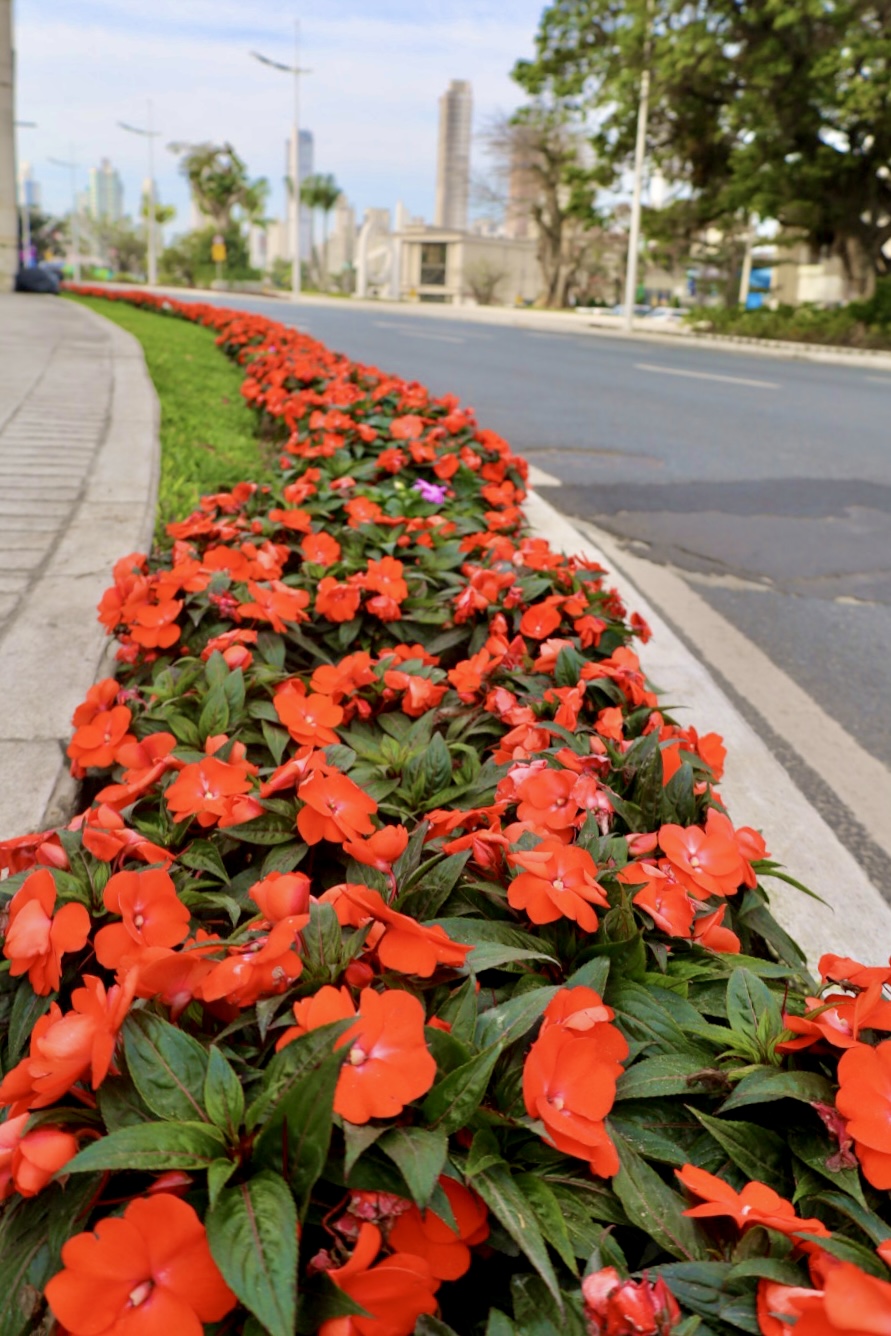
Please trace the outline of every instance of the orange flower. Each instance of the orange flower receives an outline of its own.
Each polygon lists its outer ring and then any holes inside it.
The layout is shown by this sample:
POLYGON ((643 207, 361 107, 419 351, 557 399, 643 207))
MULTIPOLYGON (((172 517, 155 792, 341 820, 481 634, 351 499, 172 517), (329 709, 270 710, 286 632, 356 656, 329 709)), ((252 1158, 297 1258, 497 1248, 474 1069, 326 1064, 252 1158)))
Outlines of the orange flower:
POLYGON ((406 828, 402 824, 385 826, 377 830, 365 840, 348 841, 344 845, 344 851, 351 857, 363 865, 373 867, 382 872, 389 873, 393 864, 401 855, 407 846, 409 836, 406 828))
MULTIPOLYGON (((360 994, 357 1021, 337 1041, 336 1048, 349 1045, 349 1056, 339 1074, 334 1103, 334 1111, 351 1123, 364 1124, 372 1118, 397 1116, 408 1103, 427 1093, 436 1077, 436 1064, 425 1043, 423 1006, 415 997, 401 990, 388 990, 381 993, 365 987, 360 994)), ((308 1031, 357 1013, 347 990, 325 985, 314 996, 295 1003, 293 1010, 297 1025, 284 1032, 277 1044, 277 1049, 308 1031)))
POLYGON ((298 796, 304 804, 297 817, 297 829, 307 844, 314 845, 324 839, 337 844, 372 834, 375 830, 370 818, 377 810, 377 803, 344 774, 327 768, 315 770, 299 784, 298 796))
POLYGON ((74 1135, 59 1128, 47 1125, 25 1132, 31 1114, 25 1112, 0 1123, 0 1203, 17 1191, 23 1198, 37 1195, 78 1151, 78 1142, 74 1135))
POLYGON ((319 1328, 319 1336, 411 1336, 421 1314, 435 1314, 437 1307, 435 1292, 438 1286, 426 1262, 416 1255, 398 1252, 371 1266, 381 1247, 382 1237, 377 1225, 367 1222, 362 1224, 354 1250, 346 1264, 326 1272, 333 1282, 368 1313, 368 1318, 356 1315, 326 1320, 319 1328))
POLYGON ((838 1066, 839 1090, 835 1100, 838 1110, 848 1121, 847 1132, 854 1139, 856 1153, 865 1177, 873 1186, 883 1189, 891 1189, 891 1039, 873 1048, 861 1045, 844 1052, 838 1066))
POLYGON ((333 902, 340 921, 357 927, 371 919, 384 926, 384 933, 374 945, 383 968, 430 978, 439 964, 451 969, 461 969, 472 947, 453 942, 439 925, 425 927, 412 918, 388 907, 379 893, 371 888, 353 884, 345 884, 331 890, 320 898, 333 902))
POLYGON ((532 605, 524 612, 520 622, 520 630, 522 635, 539 640, 544 640, 554 632, 561 624, 562 616, 558 605, 562 603, 562 598, 558 597, 553 601, 549 599, 539 604, 532 605))
POLYGON ((70 822, 69 829, 81 828, 83 847, 102 861, 110 862, 131 852, 145 863, 159 863, 169 866, 173 860, 173 855, 162 847, 154 844, 136 831, 128 828, 124 819, 115 808, 104 802, 97 805, 70 822))
POLYGON ((759 1281, 757 1306, 759 1326, 763 1336, 811 1336, 876 1336, 891 1329, 891 1284, 866 1273, 852 1263, 840 1262, 826 1272, 822 1290, 788 1286, 765 1280, 759 1281))
POLYGON ((603 1121, 613 1105, 617 1078, 623 1072, 619 1053, 628 1046, 615 1027, 605 1024, 596 1026, 592 1035, 578 1034, 564 1024, 554 1024, 543 1030, 532 1046, 524 1064, 523 1081, 524 1102, 529 1116, 543 1121, 547 1141, 565 1154, 588 1161, 593 1173, 605 1177, 618 1173, 618 1156, 603 1121))
POLYGON ((841 983, 845 983, 858 988, 867 988, 874 983, 891 983, 891 967, 867 967, 848 957, 842 957, 829 953, 820 958, 818 969, 822 978, 841 983))
POLYGON ((49 1012, 37 1020, 31 1033, 30 1054, 8 1072, 0 1083, 0 1106, 11 1106, 13 1114, 54 1104, 79 1082, 89 1078, 93 1091, 101 1084, 111 1067, 117 1033, 128 1011, 136 979, 107 990, 98 978, 84 975, 84 986, 72 991, 72 1010, 63 1014, 58 1004, 52 1003, 49 1012))
POLYGON ((120 915, 122 922, 104 926, 95 935, 96 958, 106 967, 125 971, 138 960, 145 947, 174 947, 187 936, 191 912, 178 898, 174 884, 166 870, 148 869, 144 871, 123 871, 111 876, 103 892, 103 902, 110 913, 120 915))
POLYGON ((47 870, 39 870, 31 874, 12 898, 9 907, 9 920, 2 953, 11 963, 10 974, 14 977, 27 973, 34 992, 43 996, 59 989, 61 976, 61 959, 64 954, 83 950, 90 932, 90 918, 85 908, 78 903, 64 904, 54 916, 56 889, 52 874, 47 870))
POLYGON ((457 1231, 449 1226, 431 1209, 423 1213, 413 1204, 395 1220, 389 1231, 388 1242, 393 1249, 420 1257, 427 1262, 436 1280, 456 1280, 467 1272, 472 1261, 471 1247, 484 1241, 489 1235, 487 1209, 478 1195, 448 1176, 440 1176, 439 1184, 448 1200, 457 1226, 457 1231))
POLYGON ((75 1235, 62 1247, 63 1270, 51 1278, 44 1290, 53 1314, 71 1336, 203 1336, 205 1323, 217 1322, 235 1307, 236 1301, 213 1261, 202 1222, 191 1205, 166 1192, 132 1201, 121 1216, 101 1219, 93 1231, 75 1235))
POLYGON ((729 1217, 740 1230, 757 1225, 773 1229, 789 1236, 805 1233, 829 1237, 829 1231, 820 1220, 813 1218, 804 1219, 797 1216, 793 1206, 768 1186, 758 1181, 748 1182, 741 1192, 737 1192, 721 1179, 691 1164, 686 1164, 675 1172, 680 1182, 694 1195, 704 1199, 702 1204, 688 1209, 683 1214, 692 1217, 729 1217))
POLYGON ((338 735, 334 730, 343 720, 345 711, 328 696, 312 693, 308 695, 302 682, 293 680, 284 683, 276 689, 273 703, 278 717, 288 730, 291 737, 300 744, 322 747, 340 742, 338 735))
POLYGON ((429 710, 437 707, 448 689, 445 684, 436 684, 428 678, 396 669, 389 669, 383 674, 384 685, 394 691, 403 691, 401 705, 402 711, 411 718, 418 718, 429 710))
POLYGON ((77 728, 66 751, 72 762, 72 771, 77 776, 82 776, 86 768, 105 768, 114 764, 116 751, 122 744, 136 742, 134 735, 128 732, 132 717, 130 709, 124 705, 115 705, 114 707, 97 713, 93 719, 77 728))
POLYGON ((641 1281, 622 1280, 615 1268, 606 1267, 583 1277, 582 1289, 589 1336, 667 1336, 681 1320, 681 1311, 677 1302, 661 1276, 653 1283, 645 1275, 641 1281))
POLYGON ((513 879, 508 890, 508 902, 513 908, 524 910, 534 924, 546 924, 564 917, 572 919, 586 932, 596 932, 598 919, 590 905, 609 906, 602 888, 596 881, 596 866, 590 854, 579 846, 566 846, 556 837, 547 837, 532 850, 508 854, 508 863, 526 869, 513 879))
POLYGON ((248 766, 243 763, 225 762, 214 756, 209 756, 199 762, 187 764, 166 790, 164 795, 167 807, 177 822, 196 815, 200 826, 236 824, 241 820, 247 820, 260 811, 242 814, 235 800, 249 793, 252 787, 248 766))
POLYGON ((341 546, 332 536, 326 533, 320 532, 308 534, 301 544, 299 549, 304 559, 308 562, 325 566, 333 565, 341 559, 341 546))
POLYGON ((339 581, 330 576, 324 576, 316 588, 315 610, 317 615, 338 623, 350 621, 356 616, 361 602, 361 593, 359 589, 339 581))
POLYGON ((740 939, 733 931, 723 926, 723 920, 728 907, 724 904, 714 911, 695 919, 693 925, 693 936, 695 943, 719 953, 738 954, 741 949, 740 939))
POLYGON ((289 624, 298 624, 308 620, 308 614, 304 611, 309 604, 309 594, 304 590, 292 588, 279 580, 274 579, 262 584, 248 581, 248 589, 252 601, 242 604, 237 611, 239 619, 252 618, 266 622, 279 634, 285 634, 289 624))
POLYGON ((308 877, 302 872, 282 873, 273 871, 250 888, 249 895, 259 909, 265 919, 274 923, 291 916, 308 912, 310 895, 310 882, 308 877))
POLYGON ((745 870, 733 828, 727 817, 713 809, 709 809, 704 828, 697 826, 662 825, 658 833, 660 846, 675 876, 696 899, 705 899, 712 895, 734 895, 743 881, 745 870))
POLYGON ((650 916, 658 928, 670 936, 691 938, 695 910, 694 905, 684 888, 650 863, 632 863, 617 873, 617 880, 630 887, 641 887, 632 897, 633 903, 650 916))
POLYGON ((170 648, 180 638, 180 629, 175 621, 183 607, 183 600, 165 599, 155 604, 143 603, 138 605, 131 617, 130 633, 132 640, 143 648, 170 648))
POLYGON ((882 999, 882 983, 876 982, 856 996, 842 993, 831 993, 821 998, 807 997, 808 1013, 801 1017, 785 1013, 783 1018, 787 1029, 799 1037, 776 1045, 779 1052, 789 1052, 808 1047, 821 1040, 839 1048, 851 1048, 857 1046, 861 1029, 891 1030, 891 1003, 882 999))
POLYGON ((287 990, 302 972, 303 962, 296 949, 299 944, 299 934, 309 921, 309 914, 297 914, 278 920, 268 934, 257 937, 244 946, 230 947, 227 958, 213 966, 196 990, 204 1001, 213 1002, 225 998, 232 1006, 243 1007, 253 1005, 260 997, 277 995, 287 990))

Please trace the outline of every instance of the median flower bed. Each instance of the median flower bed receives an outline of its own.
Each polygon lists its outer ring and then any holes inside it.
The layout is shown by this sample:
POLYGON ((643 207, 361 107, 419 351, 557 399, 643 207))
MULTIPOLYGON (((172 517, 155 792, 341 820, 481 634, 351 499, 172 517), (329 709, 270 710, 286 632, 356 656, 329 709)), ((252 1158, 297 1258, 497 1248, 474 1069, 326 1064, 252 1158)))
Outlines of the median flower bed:
POLYGON ((591 562, 558 554, 522 529, 525 464, 456 402, 335 354, 302 334, 261 317, 129 292, 125 300, 215 328, 221 348, 244 368, 244 395, 280 443, 280 483, 220 491, 169 530, 170 550, 121 557, 98 613, 119 644, 116 673, 94 686, 75 714, 69 754, 85 809, 67 826, 0 844, 3 950, 0 1157, 0 1336, 37 1331, 83 1336, 322 1333, 331 1336, 764 1333, 885 1332, 891 1324, 891 1005, 882 994, 891 974, 826 952, 817 982, 771 914, 760 879, 778 873, 758 832, 733 823, 720 802, 721 739, 676 725, 642 674, 635 644, 649 634, 591 562))

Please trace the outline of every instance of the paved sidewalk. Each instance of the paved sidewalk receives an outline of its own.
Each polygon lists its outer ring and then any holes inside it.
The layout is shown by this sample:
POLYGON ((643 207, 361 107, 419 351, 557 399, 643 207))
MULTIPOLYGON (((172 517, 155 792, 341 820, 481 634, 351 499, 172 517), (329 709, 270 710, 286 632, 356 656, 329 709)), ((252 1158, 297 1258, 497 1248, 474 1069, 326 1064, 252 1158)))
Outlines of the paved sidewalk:
POLYGON ((0 296, 0 773, 0 838, 23 834, 65 818, 72 791, 64 755, 73 710, 96 677, 109 641, 96 621, 96 604, 109 583, 112 563, 128 551, 147 550, 154 518, 158 469, 157 403, 137 340, 87 310, 59 298, 30 295, 0 296))

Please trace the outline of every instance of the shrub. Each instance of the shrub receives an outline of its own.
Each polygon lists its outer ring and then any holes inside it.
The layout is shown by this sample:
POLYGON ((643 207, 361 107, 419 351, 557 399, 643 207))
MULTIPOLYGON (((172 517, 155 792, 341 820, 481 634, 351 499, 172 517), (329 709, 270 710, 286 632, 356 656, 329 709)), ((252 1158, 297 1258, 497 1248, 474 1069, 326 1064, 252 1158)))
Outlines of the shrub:
POLYGON ((1 847, 8 909, 0 1006, 6 1024, 0 1134, 0 1278, 10 1298, 3 1335, 35 1330, 44 1294, 71 1336, 162 1331, 385 1336, 526 1333, 782 1332, 798 1318, 823 1332, 883 1330, 891 1310, 885 1262, 891 1158, 887 970, 825 955, 820 988, 770 913, 758 879, 775 871, 758 833, 731 825, 715 788, 724 758, 720 739, 675 725, 645 681, 632 643, 647 634, 590 561, 563 557, 521 530, 525 464, 454 401, 338 356, 297 332, 259 317, 133 294, 129 300, 208 325, 245 370, 244 396, 281 435, 281 485, 220 491, 171 529, 171 553, 121 558, 99 614, 119 642, 117 675, 95 685, 75 714, 69 755, 91 801, 67 828, 9 839, 1 847))

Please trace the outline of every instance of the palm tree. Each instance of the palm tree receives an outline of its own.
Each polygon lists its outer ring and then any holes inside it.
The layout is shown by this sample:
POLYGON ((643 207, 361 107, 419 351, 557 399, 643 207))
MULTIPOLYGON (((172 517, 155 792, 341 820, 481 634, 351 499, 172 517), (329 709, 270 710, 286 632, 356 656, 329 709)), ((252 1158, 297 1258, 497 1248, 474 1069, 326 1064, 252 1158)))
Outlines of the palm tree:
POLYGON ((248 176, 246 164, 230 144, 216 145, 210 143, 194 144, 170 144, 171 150, 182 155, 180 170, 188 181, 195 200, 200 210, 212 223, 218 232, 225 233, 233 223, 233 213, 238 208, 249 223, 262 219, 269 183, 263 178, 251 181, 248 176))
POLYGON ((340 196, 341 190, 332 174, 316 174, 308 176, 302 183, 300 193, 302 202, 310 209, 311 215, 317 209, 321 210, 323 215, 323 243, 321 264, 316 257, 316 265, 320 280, 320 286, 324 289, 327 285, 327 263, 328 217, 340 196))

